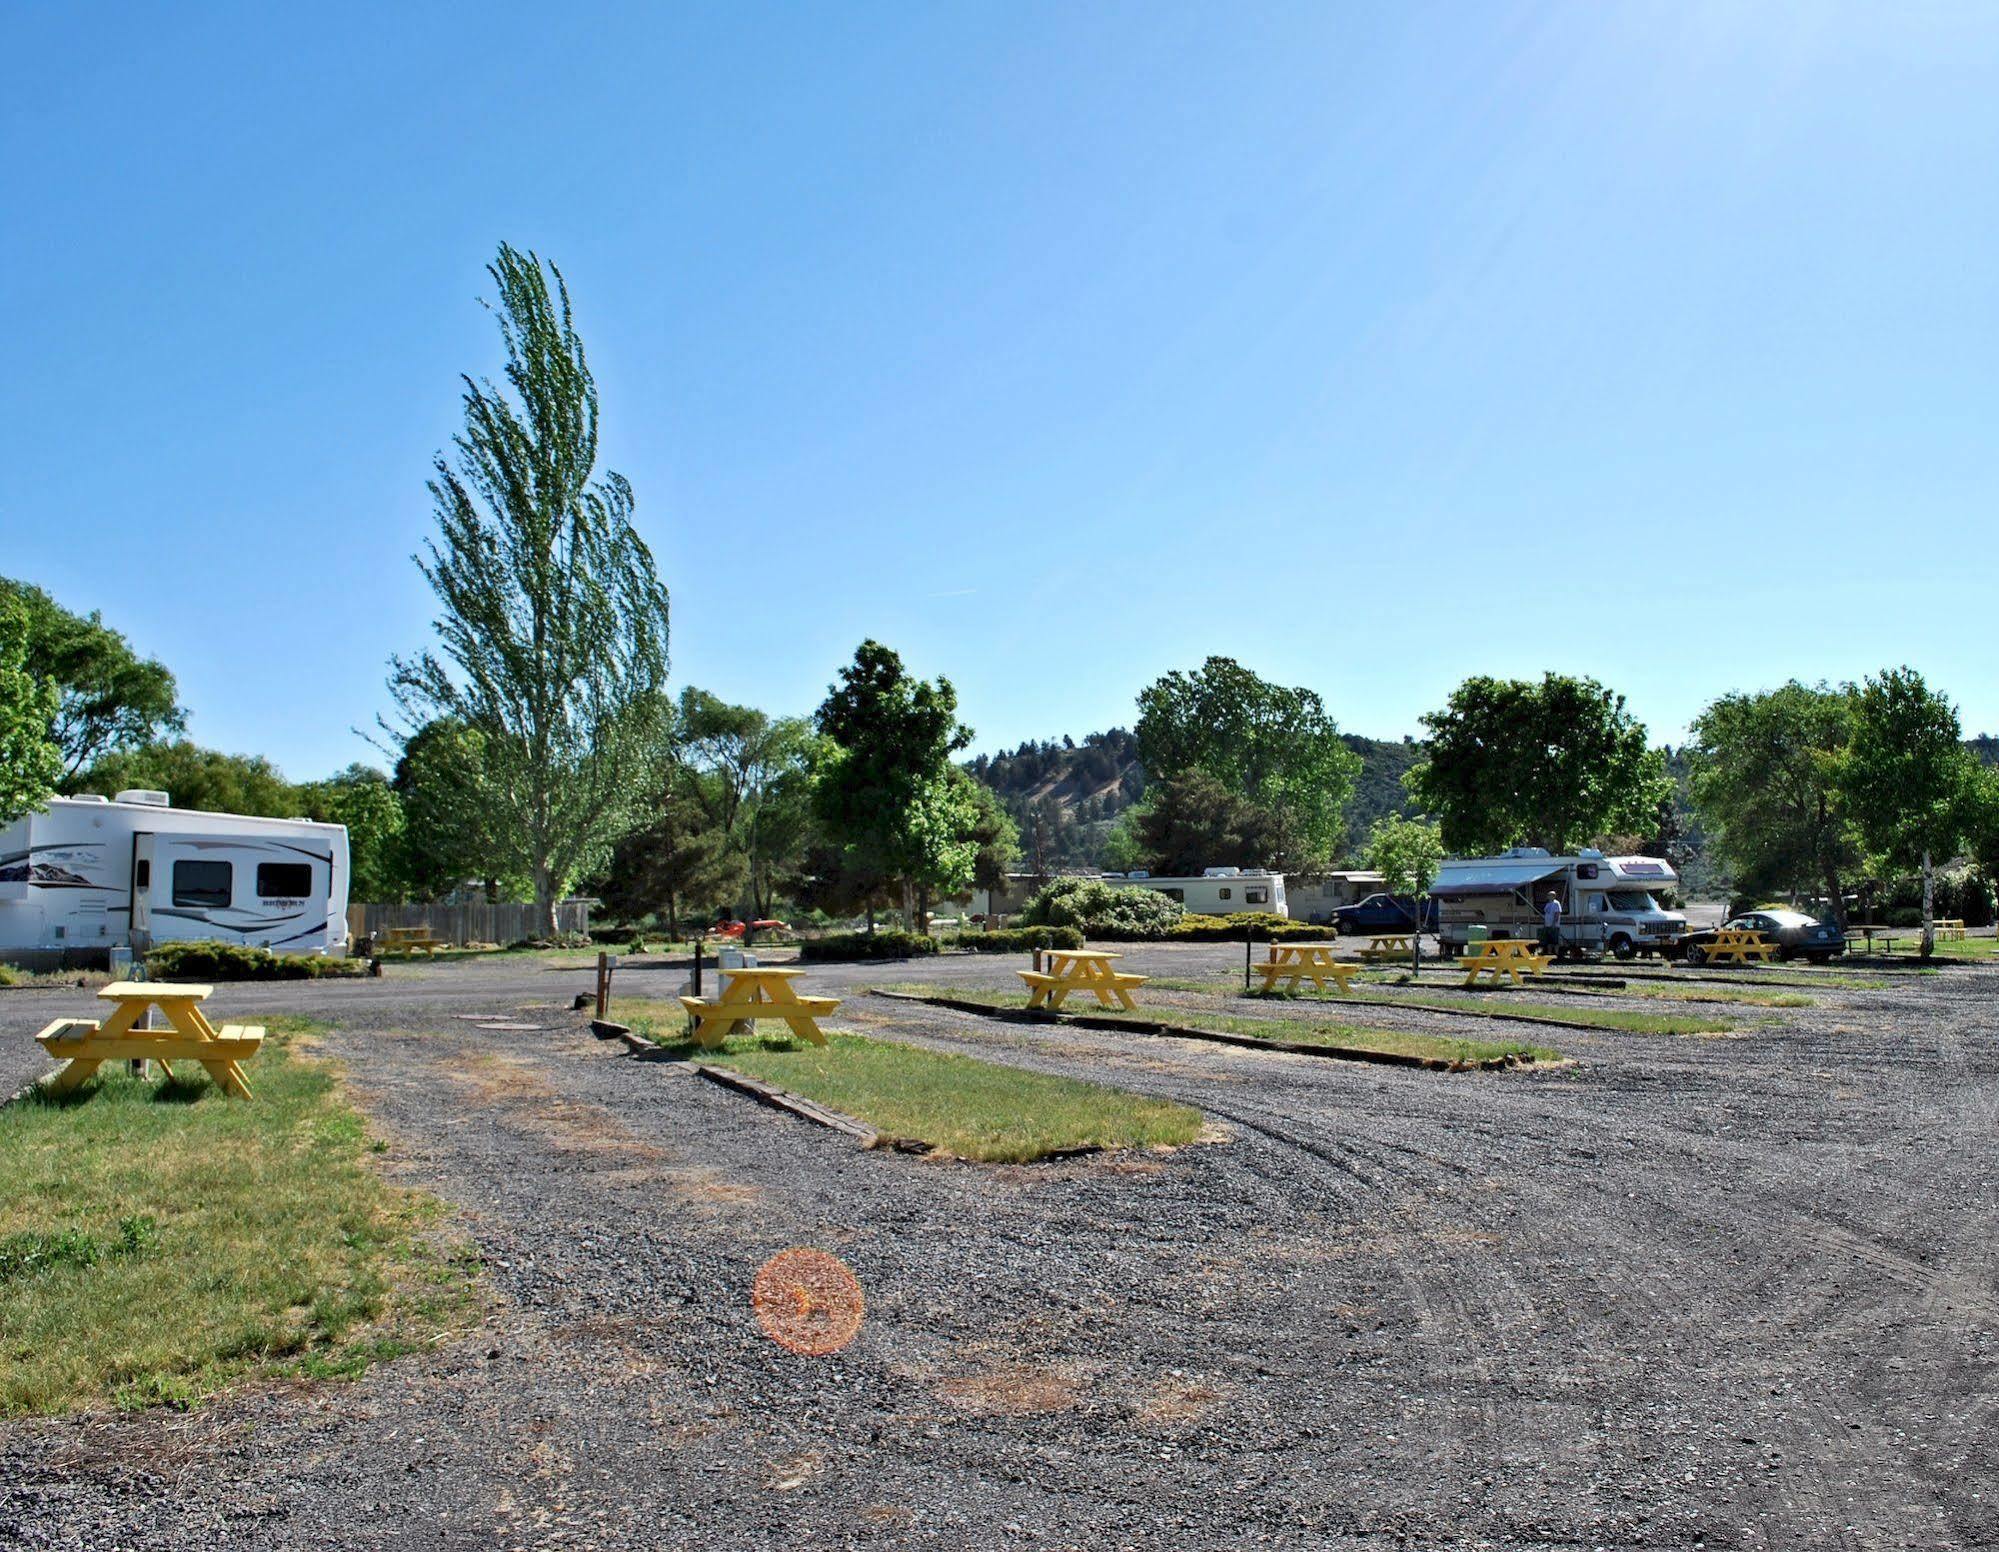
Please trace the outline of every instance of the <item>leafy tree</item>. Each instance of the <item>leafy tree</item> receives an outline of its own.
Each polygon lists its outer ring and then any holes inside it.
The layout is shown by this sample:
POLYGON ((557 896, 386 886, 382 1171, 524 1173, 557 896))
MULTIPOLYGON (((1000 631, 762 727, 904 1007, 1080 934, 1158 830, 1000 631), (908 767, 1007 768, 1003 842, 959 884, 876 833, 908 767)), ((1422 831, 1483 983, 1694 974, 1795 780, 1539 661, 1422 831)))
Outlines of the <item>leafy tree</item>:
POLYGON ((914 926, 919 892, 955 895, 970 883, 978 848, 969 836, 978 816, 963 788, 952 782, 951 756, 971 742, 971 732, 957 721, 955 691, 947 679, 925 682, 908 675, 898 655, 877 641, 864 641, 816 714, 817 728, 832 746, 814 781, 814 808, 827 841, 840 852, 840 873, 866 894, 870 880, 899 892, 906 922, 914 926))
POLYGON ((1958 712, 1947 697, 1930 689, 1917 671, 1903 666, 1866 679, 1854 693, 1852 730, 1843 766, 1842 789, 1866 846, 1888 867, 1920 870, 1922 882, 1922 952, 1927 958, 1934 950, 1934 862, 1949 859, 1972 826, 1979 789, 1977 761, 1963 746, 1958 712))
POLYGON ((1538 684, 1476 675, 1460 684, 1445 709, 1422 717, 1429 734, 1427 759, 1409 771, 1407 785, 1426 811, 1438 816, 1445 845, 1454 852, 1484 855, 1525 843, 1564 853, 1610 831, 1636 829, 1652 821, 1658 804, 1670 791, 1661 754, 1647 747, 1646 729, 1626 712, 1624 698, 1593 680, 1549 673, 1538 684))
POLYGON ((1344 840, 1343 812, 1361 770, 1360 758, 1346 745, 1316 692, 1270 684, 1230 659, 1211 656, 1197 672, 1171 672, 1140 691, 1137 734, 1140 757, 1150 779, 1161 782, 1197 769, 1275 816, 1284 851, 1255 860, 1306 872, 1328 866, 1344 840))
POLYGON ((90 764, 115 751, 136 747, 184 730, 185 714, 177 704, 173 675, 159 661, 138 657, 122 634, 104 626, 97 611, 82 617, 63 608, 42 588, 0 577, 0 598, 10 597, 20 606, 26 626, 26 666, 32 675, 54 681, 59 697, 50 728, 61 753, 61 782, 72 783, 90 764))
POLYGON ((965 838, 974 846, 970 880, 972 887, 998 893, 1007 887, 1009 870, 1020 856, 1020 832, 995 793, 961 769, 953 768, 949 780, 961 792, 970 814, 965 826, 965 838))
POLYGON ((416 562, 440 600, 440 653, 392 659, 391 691, 412 729, 444 716, 479 729, 484 741, 480 816, 502 865, 526 872, 548 932, 555 931, 555 905, 578 874, 598 863, 634 821, 665 708, 669 597, 632 522, 633 495, 627 480, 612 472, 597 480, 598 398, 560 272, 503 244, 489 272, 498 290, 498 317, 512 397, 489 381, 464 378, 465 429, 455 440, 456 462, 439 456, 430 485, 440 532, 416 562))
POLYGON ((1131 811, 1131 837, 1144 865, 1155 872, 1172 876, 1199 875, 1205 866, 1260 866, 1285 854, 1284 829, 1276 813, 1231 789, 1209 771, 1194 766, 1153 785, 1146 799, 1131 811))
POLYGON ((312 820, 345 825, 348 834, 350 865, 350 900, 379 903, 401 900, 407 892, 402 866, 404 821, 402 803, 384 772, 356 763, 328 780, 306 784, 296 789, 296 813, 312 820))
POLYGON ((1693 797, 1711 829, 1711 845, 1734 867, 1738 888, 1753 894, 1794 891, 1807 884, 1823 889, 1836 917, 1844 922, 1843 886, 1863 864, 1860 837, 1846 800, 1843 772, 1854 723, 1854 700, 1850 690, 1804 685, 1794 680, 1773 691, 1729 694, 1714 700, 1695 720, 1688 749, 1693 797))
POLYGON ((1966 847, 1971 859, 1989 885, 1999 885, 1999 770, 1987 767, 1976 771, 1968 802, 1966 847))
POLYGON ((652 913, 663 917, 670 937, 681 936, 683 916, 707 916, 716 904, 731 896, 741 880, 741 864, 695 791, 698 778, 687 766, 674 762, 648 806, 650 818, 615 844, 607 872, 597 888, 613 916, 635 921, 652 913))
MULTIPOLYGON (((1386 815, 1378 820, 1369 835, 1365 854, 1368 867, 1384 876, 1384 889, 1392 895, 1411 897, 1418 925, 1423 921, 1423 897, 1428 893, 1445 854, 1440 828, 1425 819, 1386 815)), ((1411 934, 1412 964, 1420 971, 1421 931, 1411 934)))
POLYGON ((476 728, 446 717, 424 724, 405 741, 391 781, 403 818, 396 872, 404 891, 422 901, 445 898, 470 880, 486 880, 488 897, 497 900, 501 894, 495 850, 481 817, 488 805, 481 790, 485 774, 485 738, 476 728))
POLYGON ((696 788, 727 847, 740 855, 753 918, 770 915, 779 885, 795 881, 810 825, 810 771, 814 739, 810 724, 801 718, 773 718, 754 708, 731 705, 704 691, 689 687, 680 696, 676 734, 677 758, 707 777, 696 788))
POLYGON ((167 792, 177 808, 268 817, 298 817, 300 810, 296 790, 268 760, 261 756, 234 755, 202 747, 183 739, 114 752, 90 767, 72 785, 74 791, 112 796, 122 789, 149 789, 167 792))
POLYGON ((54 783, 61 767, 61 752, 49 729, 58 707, 58 689, 51 679, 28 669, 28 619, 21 603, 0 593, 0 826, 42 807, 54 793, 54 783))

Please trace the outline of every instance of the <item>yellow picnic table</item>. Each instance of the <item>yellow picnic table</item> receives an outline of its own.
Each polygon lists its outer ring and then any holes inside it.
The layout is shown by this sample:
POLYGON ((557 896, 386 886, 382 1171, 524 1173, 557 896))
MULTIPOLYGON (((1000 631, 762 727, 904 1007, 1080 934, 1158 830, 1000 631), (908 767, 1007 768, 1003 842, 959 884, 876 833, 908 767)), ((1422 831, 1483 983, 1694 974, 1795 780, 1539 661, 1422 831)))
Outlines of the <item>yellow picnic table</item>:
POLYGON ((790 967, 739 966, 719 968, 727 981, 718 999, 681 996, 681 1004, 695 1020, 695 1041, 707 1048, 718 1047, 737 1024, 763 1020, 784 1022, 795 1033, 820 1046, 828 1044, 815 1019, 830 1015, 840 1007, 840 999, 799 996, 791 982, 806 972, 790 967))
POLYGON ((1481 974, 1489 974, 1494 985, 1500 984, 1502 976, 1510 976, 1514 986, 1522 985, 1522 975, 1537 975, 1544 972, 1552 956, 1534 952, 1535 945, 1525 940, 1489 939, 1481 943, 1469 946, 1462 960, 1467 972, 1463 984, 1467 989, 1476 985, 1481 974))
POLYGON ((419 950, 431 954, 444 945, 427 926, 390 927, 383 930, 383 952, 412 953, 419 950))
POLYGON ((1776 955, 1778 947, 1757 930, 1725 927, 1717 930, 1716 939, 1711 943, 1701 945, 1704 963, 1727 960, 1739 965, 1746 965, 1753 959, 1766 962, 1776 955))
POLYGON ((1102 1007, 1135 1010, 1131 989, 1143 984, 1147 977, 1116 972, 1110 962, 1123 956, 1114 952, 1084 949, 1043 951, 1046 972, 1027 970, 1017 972, 1030 989, 1029 1008, 1047 1007, 1058 1010, 1071 992, 1084 991, 1093 993, 1102 1007))
POLYGON ((1375 962, 1411 958, 1414 951, 1412 934, 1371 934, 1367 946, 1359 950, 1359 957, 1366 961, 1375 962))
POLYGON ((1334 980, 1340 993, 1346 993, 1357 971, 1352 965, 1338 961, 1333 957, 1338 945, 1331 942, 1274 942, 1270 943, 1269 958, 1254 968, 1262 979, 1264 991, 1274 990, 1279 981, 1286 981, 1294 991, 1302 980, 1310 980, 1323 992, 1329 977, 1334 980))
POLYGON ((1968 939, 1968 932, 1964 919, 1942 918, 1934 921, 1936 937, 1940 940, 1960 941, 1968 939))
POLYGON ((117 1004, 104 1023, 72 1019, 55 1020, 36 1037, 47 1053, 67 1063, 45 1082, 49 1093, 69 1093, 88 1079, 107 1060, 155 1061, 171 1076, 171 1059, 200 1061, 220 1088, 242 1100, 252 1096, 239 1063, 256 1055, 264 1037, 263 1027, 227 1025, 218 1030, 208 1022, 199 1005, 213 990, 207 985, 116 981, 100 989, 97 997, 117 1004), (171 1026, 161 1031, 140 1027, 149 1007, 157 1005, 171 1026))

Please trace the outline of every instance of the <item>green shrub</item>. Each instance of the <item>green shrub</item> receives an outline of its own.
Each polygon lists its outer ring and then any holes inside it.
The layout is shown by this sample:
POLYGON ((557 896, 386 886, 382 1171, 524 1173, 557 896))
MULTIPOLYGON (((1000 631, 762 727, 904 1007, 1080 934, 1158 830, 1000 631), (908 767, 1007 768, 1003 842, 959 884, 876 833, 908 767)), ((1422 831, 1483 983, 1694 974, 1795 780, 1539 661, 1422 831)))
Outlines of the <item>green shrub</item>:
POLYGON ((858 932, 840 933, 804 941, 800 946, 800 959, 804 961, 823 961, 899 959, 929 956, 939 952, 939 940, 933 937, 885 929, 872 935, 858 932))
POLYGON ((958 941, 959 946, 971 952, 996 954, 1029 952, 1050 949, 1079 949, 1085 946, 1085 934, 1074 926, 1031 926, 1022 928, 963 934, 958 941))
POLYGON ((0 986, 11 986, 19 983, 20 977, 17 971, 5 964, 0 964, 0 986))
POLYGON ((1246 934, 1257 941, 1323 939, 1330 933, 1328 928, 1265 912, 1248 912, 1225 916, 1190 914, 1185 916, 1165 935, 1169 941, 1242 941, 1246 934))
POLYGON ((1053 880, 1028 900, 1015 919, 1019 926, 1073 926, 1090 938, 1143 940, 1163 937, 1185 914, 1183 905, 1158 891, 1142 887, 1120 886, 1101 880, 1070 877, 1053 880))
POLYGON ((309 955, 275 954, 261 947, 215 941, 175 941, 155 947, 146 955, 146 970, 150 979, 168 981, 196 981, 330 978, 366 974, 365 962, 309 955))

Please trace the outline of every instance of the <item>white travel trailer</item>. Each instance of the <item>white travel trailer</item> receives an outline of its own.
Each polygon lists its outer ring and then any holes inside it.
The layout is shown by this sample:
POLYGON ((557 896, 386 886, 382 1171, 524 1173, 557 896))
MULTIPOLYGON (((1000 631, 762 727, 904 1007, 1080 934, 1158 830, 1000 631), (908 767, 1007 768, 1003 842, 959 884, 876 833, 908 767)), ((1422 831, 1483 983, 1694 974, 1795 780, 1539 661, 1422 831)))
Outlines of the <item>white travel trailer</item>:
POLYGON ((349 945, 346 912, 350 880, 348 839, 344 825, 174 809, 164 792, 123 791, 110 801, 101 797, 62 798, 0 830, 0 956, 30 963, 52 959, 73 962, 127 946, 137 954, 166 939, 208 939, 267 947, 277 952, 343 955, 349 945))
POLYGON ((1255 912, 1289 916, 1283 874, 1263 870, 1232 867, 1210 867, 1200 876, 1160 876, 1141 871, 1104 875, 1105 883, 1154 889, 1182 903, 1189 912, 1214 916, 1255 912))
POLYGON ((1662 859, 1638 856, 1608 857, 1598 850, 1584 849, 1573 856, 1555 857, 1543 849, 1522 847, 1497 857, 1453 860, 1443 863, 1429 892, 1439 905, 1439 939, 1446 953, 1459 953, 1480 927, 1488 937, 1537 938, 1542 925, 1544 902, 1551 892, 1562 902, 1562 948, 1570 953, 1611 954, 1624 960, 1641 953, 1678 953, 1689 929, 1685 916, 1661 908, 1651 891, 1672 888, 1679 880, 1674 868, 1662 859))

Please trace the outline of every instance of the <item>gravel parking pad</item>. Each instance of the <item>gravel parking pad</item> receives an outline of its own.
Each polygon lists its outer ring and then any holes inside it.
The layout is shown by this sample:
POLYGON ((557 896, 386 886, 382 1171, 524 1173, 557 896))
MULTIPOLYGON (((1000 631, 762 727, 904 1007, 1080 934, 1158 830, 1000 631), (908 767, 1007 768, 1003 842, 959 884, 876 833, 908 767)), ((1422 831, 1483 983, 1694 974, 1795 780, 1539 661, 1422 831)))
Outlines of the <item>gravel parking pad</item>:
MULTIPOLYGON (((1174 1098, 1203 1109, 1229 1140, 1160 1154, 993 1168, 873 1152, 586 1034, 566 1002, 590 977, 521 963, 427 967, 376 981, 219 990, 226 1017, 283 1009, 316 1015, 389 1145, 387 1168, 455 1203, 486 1257, 494 1314, 469 1340, 377 1368, 358 1383, 235 1393, 198 1411, 0 1424, 0 1547, 1003 1546, 1981 1547, 1999 1543, 1987 1476, 1999 1439, 1999 1252, 1991 1162, 1999 1099, 1992 1017, 1999 972, 1969 969, 1826 998, 1811 1010, 1742 1010, 1742 1028, 1714 1038, 1551 1031, 1575 1069, 1436 1075, 1107 1032, 1021 1026, 853 993, 900 979, 1011 987, 1015 961, 812 968, 855 1028, 1174 1098), (794 1244, 829 1249, 853 1266, 869 1303, 857 1342, 830 1359, 793 1356, 760 1334, 748 1293, 763 1260, 794 1244), (484 1012, 540 1030, 482 1030, 456 1015, 484 1012)), ((29 1035, 88 995, 0 993, 0 1090, 41 1070, 29 1035)), ((1226 975, 1240 947, 1135 949, 1128 967, 1156 975, 1226 975)), ((671 992, 677 971, 630 976, 632 994, 671 992)))

